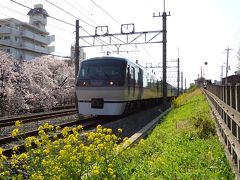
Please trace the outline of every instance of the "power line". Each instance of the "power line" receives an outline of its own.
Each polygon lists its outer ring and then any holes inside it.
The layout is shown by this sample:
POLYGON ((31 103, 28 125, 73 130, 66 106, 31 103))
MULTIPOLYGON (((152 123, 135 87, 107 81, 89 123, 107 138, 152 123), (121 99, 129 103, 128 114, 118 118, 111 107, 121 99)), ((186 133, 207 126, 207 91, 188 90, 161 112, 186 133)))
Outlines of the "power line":
POLYGON ((82 12, 78 10, 80 9, 78 9, 68 1, 66 0, 64 0, 67 4, 79 13, 90 21, 96 25, 94 26, 97 26, 96 22, 95 22, 87 16, 82 13, 80 13, 82 12))
MULTIPOLYGON (((28 17, 28 15, 22 13, 17 11, 5 6, 1 5, 0 6, 11 11, 19 14, 23 16, 28 17)), ((73 33, 71 32, 66 30, 59 27, 53 25, 49 23, 48 24, 48 25, 58 29, 59 30, 66 31, 64 32, 73 33)), ((11 18, 13 18, 4 14, 2 15, 6 16, 11 18)), ((39 19, 33 18, 34 20, 38 20, 39 19)))
MULTIPOLYGON (((75 25, 62 20, 49 15, 49 17, 60 22, 70 25, 75 27, 75 25)), ((20 3, 13 0, 9 0, 19 5, 29 9, 33 9, 25 5, 20 3)))
POLYGON ((86 24, 90 26, 91 27, 96 27, 92 25, 85 21, 70 13, 60 7, 53 3, 47 0, 44 0, 53 6, 59 9, 69 15, 73 17, 86 24))
POLYGON ((117 20, 105 10, 99 5, 94 1, 92 0, 90 0, 92 3, 100 9, 106 14, 110 17, 116 22, 119 24, 122 24, 117 20))
POLYGON ((68 56, 54 55, 55 54, 46 53, 39 51, 32 50, 27 48, 20 47, 9 45, 4 44, 0 43, 0 46, 8 47, 18 49, 27 51, 41 54, 45 55, 49 55, 58 57, 67 58, 71 58, 68 56))
MULTIPOLYGON (((110 17, 116 22, 121 25, 121 23, 110 14, 105 10, 103 9, 105 8, 103 8, 98 4, 94 1, 92 0, 90 0, 92 3, 100 9, 106 14, 110 17)), ((145 47, 141 45, 141 46, 143 49, 148 55, 150 57, 157 62, 159 62, 144 48, 145 47)), ((126 27, 124 28, 129 31, 126 27)))
MULTIPOLYGON (((24 32, 25 31, 12 27, 10 27, 6 25, 1 25, 4 26, 9 29, 15 30, 20 32, 24 32)), ((57 35, 55 35, 55 36, 64 41, 71 44, 71 42, 57 35)), ((0 12, 0 14, 1 14, 7 17, 11 18, 11 17, 4 14, 0 12)), ((12 23, 12 22, 6 19, 3 20, 6 22, 12 23)))
MULTIPOLYGON (((87 10, 86 8, 82 7, 82 6, 79 2, 78 4, 78 0, 73 0, 77 5, 81 7, 81 9, 82 9, 88 14, 90 15, 88 16, 92 16, 92 13, 87 10)), ((98 23, 99 21, 102 25, 103 24, 105 23, 100 19, 97 17, 95 17, 98 23)), ((93 23, 96 24, 96 23, 97 22, 93 23)), ((79 9, 78 11, 80 11, 79 9)), ((89 8, 89 7, 88 6, 88 8, 89 8)))
MULTIPOLYGON (((47 2, 61 10, 66 13, 77 19, 82 22, 90 26, 91 27, 95 28, 96 27, 92 25, 81 19, 74 15, 70 13, 58 6, 51 2, 47 0, 44 0, 47 2)), ((102 40, 98 38, 97 39, 101 44, 105 44, 107 43, 102 40)), ((82 28, 82 30, 88 34, 89 34, 86 30, 82 28)), ((108 47, 111 51, 112 49, 108 47)), ((68 4, 70 5, 69 2, 68 4)))

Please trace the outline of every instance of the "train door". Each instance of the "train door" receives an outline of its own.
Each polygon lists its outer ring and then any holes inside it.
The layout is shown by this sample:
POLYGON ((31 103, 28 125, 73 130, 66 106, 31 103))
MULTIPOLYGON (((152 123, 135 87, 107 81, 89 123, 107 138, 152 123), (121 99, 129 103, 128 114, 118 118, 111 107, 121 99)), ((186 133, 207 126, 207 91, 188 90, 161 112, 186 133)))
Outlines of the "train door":
POLYGON ((135 88, 136 84, 135 77, 135 68, 133 67, 131 67, 131 79, 132 93, 133 91, 132 95, 134 98, 135 94, 135 88))
POLYGON ((138 95, 138 99, 141 99, 143 94, 143 70, 139 68, 138 77, 138 86, 139 90, 138 95))
POLYGON ((130 85, 131 79, 130 76, 131 78, 130 73, 130 67, 131 66, 127 65, 127 86, 128 92, 128 96, 130 96, 130 85))

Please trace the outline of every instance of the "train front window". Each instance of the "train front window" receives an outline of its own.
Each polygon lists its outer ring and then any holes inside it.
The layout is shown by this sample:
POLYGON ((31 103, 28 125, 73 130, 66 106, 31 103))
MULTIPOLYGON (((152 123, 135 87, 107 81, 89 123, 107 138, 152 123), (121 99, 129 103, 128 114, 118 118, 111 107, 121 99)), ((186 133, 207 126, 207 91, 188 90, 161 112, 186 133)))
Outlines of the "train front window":
POLYGON ((123 81, 125 77, 124 75, 125 73, 126 63, 125 61, 110 59, 95 59, 91 60, 85 61, 81 63, 80 70, 78 78, 78 82, 80 80, 87 80, 86 83, 87 83, 91 86, 96 86, 93 84, 97 82, 95 81, 98 81, 99 86, 103 86, 107 85, 109 80, 109 85, 115 85, 117 80, 117 85, 123 84, 123 81))

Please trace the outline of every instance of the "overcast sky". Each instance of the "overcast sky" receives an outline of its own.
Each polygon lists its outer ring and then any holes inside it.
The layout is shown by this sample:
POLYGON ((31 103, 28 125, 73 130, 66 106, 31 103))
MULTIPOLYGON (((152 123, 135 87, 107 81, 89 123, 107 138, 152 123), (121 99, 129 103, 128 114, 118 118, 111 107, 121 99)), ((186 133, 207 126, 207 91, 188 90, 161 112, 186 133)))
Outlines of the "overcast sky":
MULTIPOLYGON (((221 67, 226 62, 227 56, 225 49, 229 46, 231 49, 229 56, 229 64, 231 68, 229 75, 234 74, 236 63, 237 62, 236 55, 240 41, 240 25, 239 21, 240 17, 240 0, 166 0, 166 12, 170 11, 171 16, 167 17, 167 59, 168 61, 177 59, 179 50, 181 68, 187 81, 187 86, 195 80, 200 74, 201 65, 203 67, 206 79, 219 80, 221 73, 221 67), (203 64, 208 61, 208 65, 203 64)), ((153 13, 163 12, 163 0, 103 0, 48 0, 89 24, 80 21, 80 26, 90 34, 94 34, 95 29, 91 26, 100 26, 107 25, 109 28, 109 33, 120 33, 120 24, 135 23, 135 31, 150 31, 162 29, 162 18, 152 18, 153 13), (97 7, 96 4, 102 8, 97 7), (107 15, 106 12, 112 16, 107 15)), ((74 35, 75 27, 49 18, 48 19, 47 31, 56 36, 56 40, 53 44, 56 50, 55 54, 66 55, 70 55, 70 45, 74 43, 75 33, 74 35)), ((123 47, 121 50, 135 51, 127 53, 121 53, 122 56, 126 56, 132 59, 138 59, 140 64, 144 65, 149 62, 155 65, 162 62, 162 44, 143 45, 123 47)), ((14 3, 9 0, 1 0, 0 11, 0 18, 7 18, 12 17, 23 21, 28 22, 27 14, 29 10, 14 3)), ((33 5, 41 3, 47 11, 49 15, 60 19, 74 25, 77 19, 56 8, 45 0, 14 0, 20 3, 33 8, 33 5)), ((116 47, 109 48, 92 48, 85 49, 88 57, 103 55, 102 51, 116 51, 116 47)), ((176 73, 169 71, 169 82, 175 81, 170 77, 175 77, 176 73)), ((80 30, 80 35, 86 35, 85 31, 80 30)), ((174 66, 177 64, 169 63, 168 66, 174 66)), ((225 67, 223 74, 225 78, 225 67)), ((169 70, 174 71, 174 68, 169 70)))

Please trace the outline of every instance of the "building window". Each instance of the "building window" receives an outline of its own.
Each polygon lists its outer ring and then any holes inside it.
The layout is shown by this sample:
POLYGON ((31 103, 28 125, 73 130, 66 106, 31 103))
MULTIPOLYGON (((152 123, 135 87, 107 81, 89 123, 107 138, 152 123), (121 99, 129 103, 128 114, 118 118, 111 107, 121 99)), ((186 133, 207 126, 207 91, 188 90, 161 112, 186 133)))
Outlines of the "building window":
POLYGON ((15 41, 18 42, 19 42, 19 37, 15 36, 15 41))
POLYGON ((10 49, 6 49, 6 52, 9 53, 10 53, 10 49))
POLYGON ((5 35, 4 40, 9 40, 10 38, 10 36, 6 36, 5 35))

